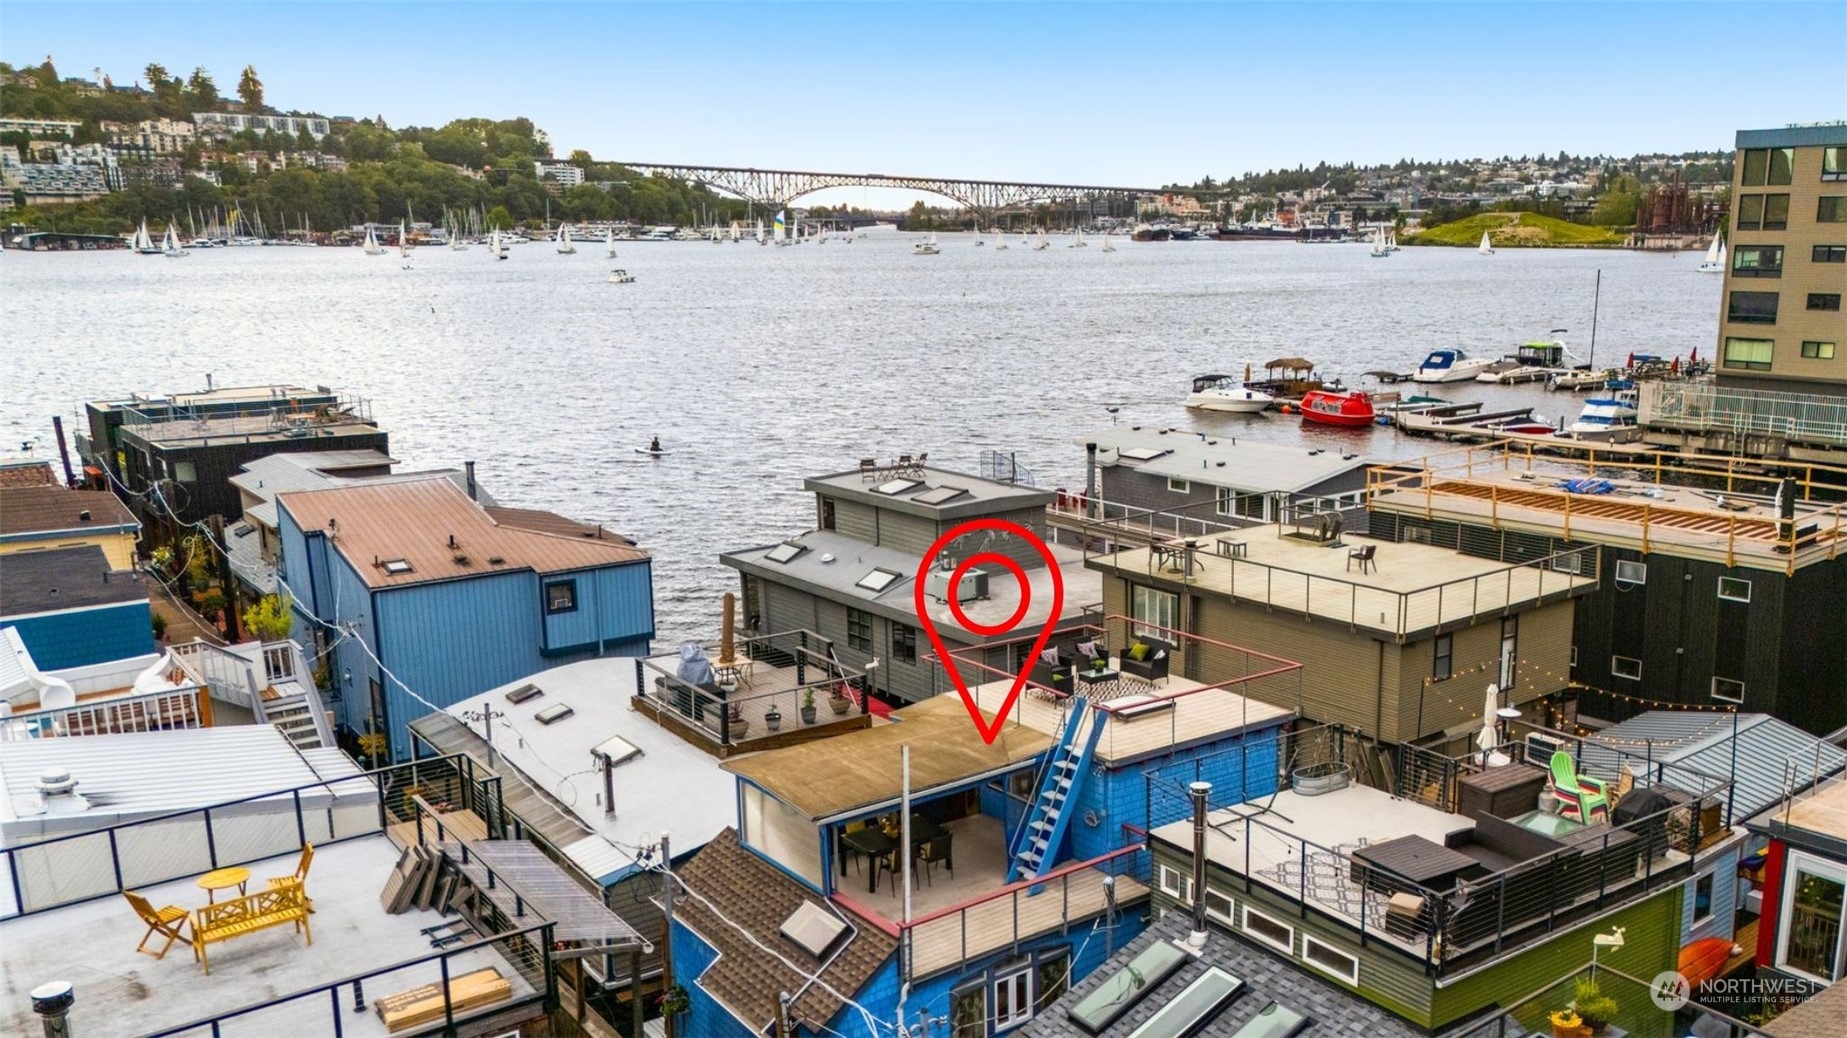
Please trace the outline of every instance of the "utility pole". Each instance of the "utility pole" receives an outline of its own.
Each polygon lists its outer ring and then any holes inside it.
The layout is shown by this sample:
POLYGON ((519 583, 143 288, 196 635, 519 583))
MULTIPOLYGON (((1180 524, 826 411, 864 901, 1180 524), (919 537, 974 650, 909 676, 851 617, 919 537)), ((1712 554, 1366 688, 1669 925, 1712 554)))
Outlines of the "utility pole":
POLYGON ((223 611, 227 641, 231 644, 241 641, 237 611, 237 596, 224 535, 222 515, 214 514, 207 519, 211 538, 217 549, 217 567, 225 605, 223 611))
MULTIPOLYGON (((663 939, 661 945, 661 965, 662 973, 661 990, 666 994, 675 988, 671 947, 675 893, 668 833, 662 831, 659 844, 663 870, 663 939)), ((670 1014, 663 1014, 664 1027, 666 1038, 676 1038, 674 1017, 670 1014)))

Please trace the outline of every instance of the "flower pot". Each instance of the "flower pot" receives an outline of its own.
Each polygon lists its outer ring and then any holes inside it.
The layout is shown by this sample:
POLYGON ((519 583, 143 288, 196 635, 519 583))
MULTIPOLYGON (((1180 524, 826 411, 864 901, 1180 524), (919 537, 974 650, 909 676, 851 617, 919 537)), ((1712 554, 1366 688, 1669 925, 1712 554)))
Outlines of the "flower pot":
POLYGON ((782 716, 779 711, 772 710, 764 715, 764 720, 769 731, 774 732, 780 731, 782 716))
POLYGON ((829 703, 833 713, 837 716, 841 716, 846 714, 852 705, 851 700, 844 696, 834 696, 830 698, 829 703))
POLYGON ((815 723, 817 714, 817 708, 813 706, 804 706, 799 709, 803 725, 811 725, 815 723))

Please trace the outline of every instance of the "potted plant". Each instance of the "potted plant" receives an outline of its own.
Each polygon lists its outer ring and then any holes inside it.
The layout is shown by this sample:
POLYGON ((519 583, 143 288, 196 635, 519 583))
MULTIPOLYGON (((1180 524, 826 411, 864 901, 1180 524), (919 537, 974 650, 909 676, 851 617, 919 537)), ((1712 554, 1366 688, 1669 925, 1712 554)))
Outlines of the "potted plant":
POLYGON ((1584 1038, 1591 1033, 1584 1025, 1579 1015, 1570 1008, 1553 1011, 1549 1016, 1554 1038, 1584 1038))
POLYGON ((769 731, 774 732, 780 731, 782 716, 778 708, 772 705, 768 711, 764 714, 764 720, 769 731))
POLYGON ((733 702, 727 705, 728 725, 731 739, 735 741, 747 738, 750 726, 750 722, 743 716, 741 704, 733 702))
POLYGON ((164 642, 167 634, 167 621, 164 615, 158 612, 153 612, 151 618, 152 633, 157 642, 164 642))
POLYGON ((686 1012, 690 1007, 689 997, 684 987, 678 984, 674 985, 658 994, 659 1009, 663 1016, 672 1016, 686 1012))
POLYGON ((1579 1017, 1583 1026, 1592 1034, 1602 1034, 1617 1013, 1619 1007, 1614 999, 1602 993, 1595 977, 1584 977, 1575 982, 1575 995, 1572 1006, 1579 1017))
POLYGON ((814 691, 812 687, 805 690, 800 708, 800 716, 804 725, 813 725, 816 720, 817 709, 815 702, 814 691))
POLYGON ((851 707, 851 701, 846 694, 846 684, 842 682, 831 686, 829 701, 830 707, 836 716, 844 716, 851 707))

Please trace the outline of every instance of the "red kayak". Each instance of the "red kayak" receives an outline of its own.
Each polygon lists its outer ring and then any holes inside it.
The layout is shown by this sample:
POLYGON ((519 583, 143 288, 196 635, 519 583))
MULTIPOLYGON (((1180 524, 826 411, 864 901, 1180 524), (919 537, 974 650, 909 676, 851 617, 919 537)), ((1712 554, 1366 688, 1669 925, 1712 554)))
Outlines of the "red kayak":
POLYGON ((1373 425, 1376 414, 1370 394, 1360 391, 1340 393, 1319 390, 1314 390, 1305 394, 1299 407, 1304 420, 1345 427, 1361 427, 1373 425))

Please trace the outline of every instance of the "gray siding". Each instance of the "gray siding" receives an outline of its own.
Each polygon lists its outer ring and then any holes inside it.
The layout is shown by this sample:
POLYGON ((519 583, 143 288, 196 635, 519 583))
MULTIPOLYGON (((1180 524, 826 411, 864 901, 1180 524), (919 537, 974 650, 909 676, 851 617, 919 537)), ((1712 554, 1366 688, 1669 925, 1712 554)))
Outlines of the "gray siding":
POLYGON ((923 631, 916 627, 917 658, 909 663, 898 660, 893 650, 892 629, 902 624, 882 618, 875 618, 875 632, 880 649, 881 667, 874 672, 878 689, 906 700, 915 701, 935 694, 933 675, 934 667, 925 663, 922 657, 934 651, 923 631))
POLYGON ((768 581, 758 581, 763 593, 766 612, 762 624, 761 634, 772 634, 799 629, 817 630, 816 599, 805 592, 768 581))
POLYGON ((921 517, 911 516, 882 509, 877 512, 877 539, 874 543, 900 551, 921 556, 927 551, 938 536, 938 527, 933 521, 921 517))
POLYGON ((834 502, 835 516, 835 530, 843 535, 873 544, 878 543, 878 511, 869 504, 835 498, 834 502))

